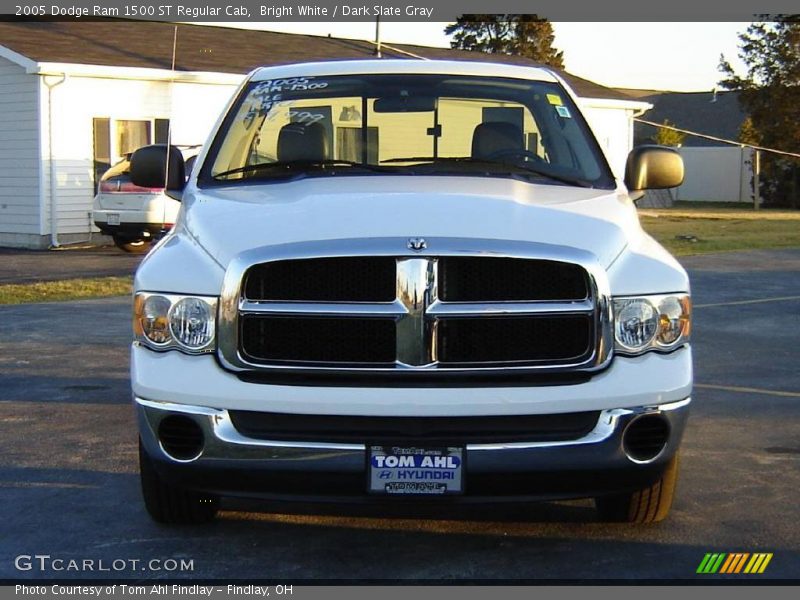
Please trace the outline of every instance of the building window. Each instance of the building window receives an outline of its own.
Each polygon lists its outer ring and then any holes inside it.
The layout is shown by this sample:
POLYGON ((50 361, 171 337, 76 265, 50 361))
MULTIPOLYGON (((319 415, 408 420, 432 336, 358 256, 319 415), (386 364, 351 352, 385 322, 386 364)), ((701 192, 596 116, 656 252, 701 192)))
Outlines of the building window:
POLYGON ((167 144, 169 140, 169 129, 170 123, 169 119, 154 119, 154 136, 156 144, 167 144))
POLYGON ((127 157, 140 147, 155 143, 162 143, 166 144, 169 139, 170 119, 114 120, 102 117, 93 119, 94 184, 96 193, 102 175, 114 164, 127 157))
POLYGON ((116 140, 116 152, 118 156, 123 156, 132 153, 139 148, 150 144, 152 139, 151 134, 152 124, 150 120, 119 120, 115 122, 116 140))
POLYGON ((95 118, 93 121, 93 153, 94 157, 93 164, 94 182, 95 194, 97 191, 100 179, 105 171, 109 169, 111 164, 110 125, 110 119, 106 118, 95 118))

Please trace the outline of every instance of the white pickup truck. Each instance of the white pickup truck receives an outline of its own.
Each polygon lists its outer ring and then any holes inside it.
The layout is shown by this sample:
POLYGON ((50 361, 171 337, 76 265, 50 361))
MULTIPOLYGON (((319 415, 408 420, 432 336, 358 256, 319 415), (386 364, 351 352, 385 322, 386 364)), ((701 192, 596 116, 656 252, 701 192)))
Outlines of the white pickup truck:
POLYGON ((682 159, 671 149, 652 146, 632 150, 624 180, 615 178, 570 89, 547 69, 481 63, 377 60, 300 64, 258 69, 248 76, 221 118, 187 180, 180 152, 159 145, 138 150, 131 159, 131 179, 141 187, 164 187, 183 203, 174 228, 145 258, 135 278, 131 377, 140 430, 141 479, 149 515, 161 522, 201 522, 214 517, 222 497, 251 497, 309 503, 348 502, 407 508, 594 497, 601 519, 643 523, 663 520, 670 510, 678 472, 678 450, 688 413, 692 383, 689 282, 683 267, 640 227, 632 198, 645 189, 677 187, 683 179, 682 159))

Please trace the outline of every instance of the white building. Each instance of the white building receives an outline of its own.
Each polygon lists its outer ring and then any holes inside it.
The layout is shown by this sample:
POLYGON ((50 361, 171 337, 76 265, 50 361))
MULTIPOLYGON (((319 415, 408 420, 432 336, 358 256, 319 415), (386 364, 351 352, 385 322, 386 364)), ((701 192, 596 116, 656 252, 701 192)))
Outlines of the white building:
MULTIPOLYGON (((0 246, 43 248, 87 240, 96 229, 91 224, 90 211, 97 181, 104 170, 141 145, 165 141, 170 126, 173 144, 202 144, 244 74, 259 65, 317 60, 373 58, 375 46, 365 41, 188 25, 120 21, 87 23, 73 22, 0 22, 0 246), (177 28, 176 70, 172 71, 172 40, 177 28)), ((562 73, 582 100, 584 110, 615 171, 620 175, 633 142, 633 118, 652 106, 628 97, 620 92, 562 73)), ((527 59, 407 45, 381 47, 384 58, 430 58, 499 60, 521 64, 533 64, 527 59)))

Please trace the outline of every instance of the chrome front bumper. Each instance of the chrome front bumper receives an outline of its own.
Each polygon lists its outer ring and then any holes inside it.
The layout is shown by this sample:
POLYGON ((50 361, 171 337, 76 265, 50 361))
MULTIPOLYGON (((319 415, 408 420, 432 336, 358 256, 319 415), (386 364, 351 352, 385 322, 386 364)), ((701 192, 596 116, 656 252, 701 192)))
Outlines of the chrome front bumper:
MULTIPOLYGON (((355 481, 366 477, 366 444, 357 443, 328 443, 293 441, 271 441, 244 437, 234 426, 227 410, 135 399, 142 441, 145 450, 166 477, 178 477, 183 485, 202 488, 225 495, 253 495, 253 486, 247 486, 247 493, 239 494, 242 482, 259 477, 266 479, 306 474, 310 478, 325 474, 348 475, 355 481), (181 415, 192 419, 202 430, 205 440, 202 452, 196 459, 181 461, 168 456, 159 442, 157 433, 160 421, 170 415, 181 415)), ((578 483, 570 493, 555 491, 551 494, 534 494, 543 497, 581 497, 610 491, 594 489, 603 486, 604 474, 658 474, 679 447, 689 410, 691 398, 676 402, 631 408, 603 410, 594 429, 584 436, 574 440, 476 444, 466 444, 467 478, 502 474, 507 476, 560 475, 581 474, 589 476, 584 494, 578 483), (669 424, 669 440, 663 451, 652 460, 644 462, 633 461, 623 452, 622 439, 626 426, 643 414, 660 414, 669 424)), ((620 485, 609 483, 612 489, 620 485)))

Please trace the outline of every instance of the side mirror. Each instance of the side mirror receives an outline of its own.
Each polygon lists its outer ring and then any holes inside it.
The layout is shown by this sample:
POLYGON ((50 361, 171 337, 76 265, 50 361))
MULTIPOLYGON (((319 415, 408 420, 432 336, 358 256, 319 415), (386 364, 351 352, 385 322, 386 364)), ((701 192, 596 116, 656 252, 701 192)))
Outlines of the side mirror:
POLYGON ((670 147, 653 145, 636 146, 630 153, 627 160, 625 175, 625 183, 629 191, 637 191, 651 189, 664 189, 677 187, 682 184, 684 177, 684 166, 682 158, 676 150, 670 147))
POLYGON ((175 146, 157 145, 151 145, 140 148, 133 153, 130 160, 130 177, 133 184, 141 187, 154 188, 163 188, 167 192, 181 192, 185 186, 185 164, 181 152, 175 146))

